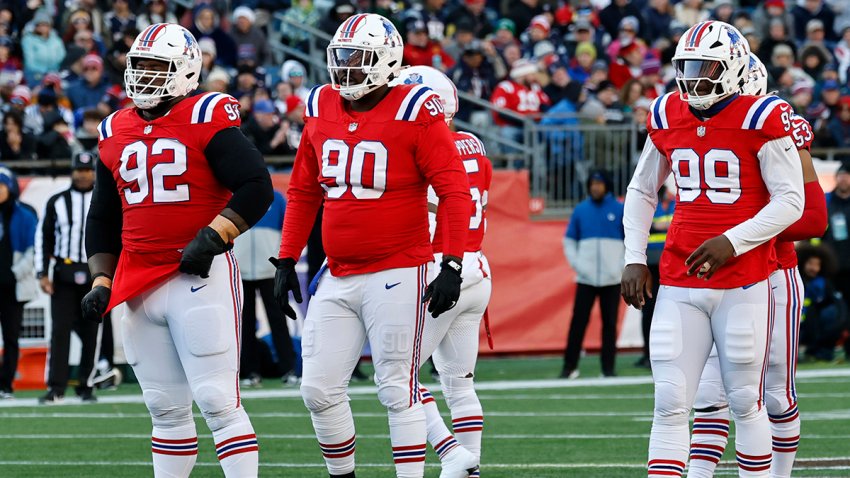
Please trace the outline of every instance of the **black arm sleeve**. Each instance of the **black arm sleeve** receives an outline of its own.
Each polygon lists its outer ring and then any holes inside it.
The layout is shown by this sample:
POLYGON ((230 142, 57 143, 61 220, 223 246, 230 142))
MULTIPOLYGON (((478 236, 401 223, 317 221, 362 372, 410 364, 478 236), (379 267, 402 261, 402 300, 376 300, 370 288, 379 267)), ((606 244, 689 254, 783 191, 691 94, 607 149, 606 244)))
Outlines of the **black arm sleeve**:
POLYGON ((260 220, 267 211, 274 198, 271 180, 262 155, 238 128, 232 127, 220 131, 211 139, 205 150, 206 158, 216 178, 233 194, 222 215, 229 219, 243 232, 260 220))
POLYGON ((99 160, 96 166, 96 181, 86 222, 85 241, 87 254, 89 258, 98 253, 106 253, 118 256, 122 248, 121 233, 123 220, 121 202, 116 183, 111 171, 99 160))

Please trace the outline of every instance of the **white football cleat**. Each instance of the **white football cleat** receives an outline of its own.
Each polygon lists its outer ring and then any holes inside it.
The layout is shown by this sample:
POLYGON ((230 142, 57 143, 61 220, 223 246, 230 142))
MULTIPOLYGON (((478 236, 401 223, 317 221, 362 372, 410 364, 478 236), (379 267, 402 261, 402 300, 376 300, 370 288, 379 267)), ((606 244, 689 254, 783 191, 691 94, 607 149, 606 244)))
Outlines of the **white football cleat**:
POLYGON ((467 478, 479 468, 479 459, 465 448, 461 446, 457 446, 447 454, 441 463, 442 470, 439 478, 467 478))

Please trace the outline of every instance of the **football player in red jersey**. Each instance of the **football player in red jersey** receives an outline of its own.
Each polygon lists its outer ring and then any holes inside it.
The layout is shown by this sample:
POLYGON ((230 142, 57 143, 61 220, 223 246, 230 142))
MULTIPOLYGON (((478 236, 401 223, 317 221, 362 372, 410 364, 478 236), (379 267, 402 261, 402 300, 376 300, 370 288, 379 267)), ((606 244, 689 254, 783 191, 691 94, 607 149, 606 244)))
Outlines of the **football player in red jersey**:
POLYGON ((451 309, 460 296, 463 254, 468 231, 471 199, 468 180, 444 118, 442 104, 430 88, 423 85, 388 86, 401 68, 403 41, 391 22, 377 14, 360 14, 347 19, 338 29, 328 48, 328 67, 332 83, 314 88, 308 96, 303 133, 288 190, 288 203, 275 279, 276 297, 288 315, 295 316, 287 300, 290 290, 300 303, 300 290, 294 266, 307 240, 319 206, 324 202, 322 236, 328 264, 309 307, 302 340, 303 372, 301 392, 331 476, 354 476, 355 431, 346 388, 366 338, 370 341, 379 401, 388 408, 390 435, 397 477, 423 477, 426 440, 425 416, 418 381, 424 323, 451 309), (428 232, 427 185, 433 185, 447 219, 437 226, 445 249, 439 275, 425 287, 434 257, 428 232))
MULTIPOLYGON (((773 448, 770 476, 776 478, 790 478, 800 437, 800 419, 798 411, 795 378, 800 316, 803 299, 802 280, 799 275, 794 241, 822 236, 827 224, 825 197, 817 178, 809 151, 814 135, 808 122, 800 116, 791 115, 792 137, 799 152, 805 185, 805 206, 802 218, 778 235, 775 245, 777 268, 770 276, 769 282, 773 292, 774 325, 772 333, 765 385, 765 404, 770 422, 773 448)), ((711 478, 727 444, 729 423, 729 412, 721 377, 721 371, 716 349, 713 350, 702 374, 695 401, 695 414, 688 471, 688 477, 711 478)), ((767 94, 767 71, 755 54, 751 54, 748 77, 740 92, 746 95, 761 96, 767 94)))
MULTIPOLYGON (((483 410, 474 388, 473 378, 477 358, 480 323, 489 303, 492 287, 488 261, 480 249, 486 228, 486 209, 492 173, 492 165, 480 140, 470 133, 453 131, 452 138, 468 175, 472 200, 468 236, 463 258, 462 293, 457 305, 438 320, 426 322, 422 348, 423 358, 433 354, 434 363, 439 372, 442 389, 451 413, 454 435, 449 432, 429 391, 420 385, 427 419, 428 440, 440 457, 442 468, 441 478, 479 477, 479 470, 468 473, 479 463, 483 425, 483 410)), ((456 86, 441 72, 428 66, 415 66, 402 70, 400 77, 391 84, 424 84, 437 92, 443 104, 445 118, 450 127, 458 106, 456 86)), ((429 222, 433 232, 444 218, 437 219, 439 199, 429 186, 429 222)), ((441 260, 444 246, 441 235, 433 235, 433 244, 436 262, 441 260)))
POLYGON ((231 96, 214 92, 190 97, 198 85, 202 57, 197 42, 188 30, 176 24, 153 24, 138 35, 128 53, 124 87, 137 107, 111 113, 99 126, 100 161, 96 169, 97 180, 87 221, 86 248, 94 281, 92 291, 82 300, 84 314, 95 321, 120 302, 127 304, 122 323, 124 351, 143 390, 144 400, 153 420, 152 451, 155 477, 188 477, 196 460, 198 444, 192 410, 193 398, 213 434, 218 457, 226 477, 257 477, 258 447, 253 427, 240 401, 238 377, 242 292, 238 267, 231 251, 232 240, 262 217, 272 200, 273 188, 261 154, 240 132, 239 103, 231 96))
POLYGON ((791 108, 777 97, 742 96, 738 94, 748 72, 750 46, 732 25, 710 20, 693 26, 680 38, 674 58, 679 94, 668 94, 653 101, 648 121, 648 138, 626 196, 624 220, 626 259, 621 288, 626 302, 640 308, 649 289, 649 272, 645 264, 647 239, 659 187, 672 171, 678 188, 677 205, 660 263, 661 281, 650 338, 651 359, 655 386, 655 411, 649 446, 648 476, 653 477, 682 476, 688 456, 688 420, 701 374, 712 347, 715 343, 731 413, 736 423, 736 444, 739 476, 768 477, 771 459, 770 430, 762 393, 772 319, 771 290, 767 278, 775 269, 772 238, 801 217, 804 202, 802 168, 791 134, 791 108))

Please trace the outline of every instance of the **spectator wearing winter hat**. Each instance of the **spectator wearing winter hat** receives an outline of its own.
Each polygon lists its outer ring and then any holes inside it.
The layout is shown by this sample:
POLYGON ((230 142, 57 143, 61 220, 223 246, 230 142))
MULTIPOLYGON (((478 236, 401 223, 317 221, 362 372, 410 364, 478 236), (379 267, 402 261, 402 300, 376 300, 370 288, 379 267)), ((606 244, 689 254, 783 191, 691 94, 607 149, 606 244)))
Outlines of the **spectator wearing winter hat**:
POLYGON ((577 45, 575 52, 575 56, 571 59, 568 72, 571 78, 582 84, 589 78, 594 62, 596 61, 597 53, 595 46, 589 42, 582 42, 577 45))
POLYGON ((703 4, 703 0, 683 0, 675 5, 674 9, 675 13, 675 18, 679 21, 687 25, 694 25, 708 19, 710 14, 703 4))
POLYGON ((793 107, 795 111, 803 115, 807 109, 811 106, 813 99, 814 88, 814 83, 810 83, 803 81, 799 81, 792 86, 791 95, 789 102, 793 107))
POLYGON ((112 3, 112 10, 108 12, 104 15, 104 24, 105 28, 104 35, 104 39, 108 41, 110 47, 116 43, 121 41, 124 34, 125 29, 131 26, 135 27, 136 23, 136 17, 129 0, 114 0, 112 3))
POLYGON ((719 0, 714 3, 714 7, 711 13, 710 18, 711 20, 724 22, 726 23, 733 24, 734 20, 733 16, 735 12, 735 7, 732 0, 719 0))
POLYGON ((832 62, 832 58, 828 50, 822 46, 814 45, 803 46, 800 52, 799 62, 804 72, 814 79, 820 78, 826 65, 832 62))
POLYGON ((486 0, 464 0, 458 8, 447 16, 452 20, 447 27, 447 34, 452 34, 454 30, 452 25, 457 25, 458 22, 467 22, 471 27, 472 32, 475 37, 482 40, 492 34, 494 30, 485 10, 486 6, 486 0))
MULTIPOLYGON (((284 14, 284 18, 301 25, 315 27, 318 25, 320 18, 318 11, 314 6, 312 0, 295 0, 290 8, 284 14)), ((308 33, 299 29, 286 28, 285 23, 283 29, 283 34, 290 46, 304 46, 309 37, 308 33)), ((335 34, 336 28, 331 34, 335 34)))
POLYGON ((198 45, 201 52, 202 59, 200 76, 201 82, 205 82, 212 73, 219 70, 226 73, 226 70, 216 63, 217 57, 217 51, 214 40, 210 38, 203 38, 198 41, 198 45))
POLYGON ((620 51, 616 61, 612 62, 609 68, 609 78, 616 88, 619 89, 630 79, 639 78, 642 72, 642 66, 645 55, 642 46, 637 42, 633 42, 623 46, 620 51))
POLYGON ((795 65, 795 60, 793 50, 785 44, 780 44, 775 47, 770 59, 771 64, 775 67, 786 68, 793 78, 793 82, 795 83, 803 81, 810 84, 814 84, 814 79, 803 71, 803 70, 795 65))
POLYGON ((834 28, 835 18, 835 13, 827 3, 822 0, 805 0, 796 5, 791 12, 794 17, 795 37, 797 41, 802 42, 806 38, 807 28, 810 21, 816 19, 821 21, 825 31, 825 36, 828 41, 833 42, 837 40, 834 28))
POLYGON ((564 38, 562 43, 566 58, 575 58, 577 46, 582 43, 588 43, 593 46, 597 52, 604 52, 604 47, 597 41, 594 27, 590 21, 585 18, 578 18, 569 28, 568 32, 564 38))
POLYGON ((462 53, 469 44, 476 40, 474 33, 474 27, 469 19, 462 19, 453 23, 453 33, 450 38, 443 42, 446 53, 455 59, 459 59, 462 53))
POLYGON ((661 38, 668 38, 670 35, 670 25, 674 16, 674 10, 670 0, 650 0, 649 4, 644 11, 645 24, 647 28, 644 35, 651 44, 661 38))
POLYGON ((7 105, 3 105, 3 112, 5 113, 12 110, 15 110, 22 114, 23 114, 26 107, 30 105, 32 98, 31 89, 25 85, 18 85, 13 88, 9 98, 9 101, 7 105))
POLYGON ((35 90, 39 92, 45 88, 51 88, 56 94, 57 106, 68 109, 72 109, 72 105, 64 90, 64 85, 62 77, 56 73, 47 73, 42 79, 40 87, 35 90))
POLYGON ((497 22, 495 36, 490 40, 497 50, 501 53, 505 47, 511 44, 519 45, 519 41, 516 37, 516 27, 513 21, 507 18, 502 18, 497 22))
POLYGON ((65 46, 58 34, 52 29, 52 20, 49 14, 43 9, 37 12, 31 22, 32 29, 24 34, 21 44, 23 52, 24 66, 24 74, 28 84, 33 85, 37 84, 45 73, 58 71, 65 54, 65 46))
POLYGON ((218 14, 212 6, 208 4, 201 4, 195 7, 193 25, 189 30, 197 40, 207 37, 212 39, 215 43, 217 52, 217 57, 220 63, 229 67, 235 67, 237 64, 237 55, 236 44, 229 34, 223 31, 219 25, 219 19, 218 14))
MULTIPOLYGON (((539 117, 542 109, 551 102, 539 85, 539 70, 537 64, 527 60, 521 59, 514 62, 510 72, 510 79, 503 81, 497 85, 491 97, 491 103, 497 107, 506 109, 524 116, 535 118, 539 117)), ((494 122, 500 129, 500 136, 504 139, 520 142, 522 134, 522 122, 494 110, 494 122)), ((503 152, 508 153, 515 152, 511 147, 503 148, 503 152)))
POLYGON ((644 97, 651 100, 661 96, 666 92, 661 77, 661 62, 655 57, 651 55, 647 55, 644 59, 641 65, 641 74, 639 79, 644 88, 644 97))
POLYGON ((254 106, 248 120, 244 123, 242 128, 244 133, 263 155, 286 155, 294 152, 289 146, 286 136, 289 124, 282 122, 272 102, 268 100, 260 100, 254 106))
POLYGON ((764 38, 769 35, 770 21, 777 20, 785 25, 785 31, 790 32, 794 31, 794 17, 786 7, 785 0, 766 0, 758 5, 753 12, 752 16, 753 26, 759 35, 764 38))
POLYGON ((255 24, 256 17, 254 11, 250 8, 246 6, 241 6, 234 9, 233 13, 234 27, 230 32, 240 56, 250 54, 255 57, 258 65, 263 65, 269 60, 268 42, 264 33, 255 24))
POLYGON ((580 114, 584 117, 598 124, 623 124, 627 119, 620 104, 617 89, 611 81, 601 81, 594 95, 589 97, 580 110, 580 114))
MULTIPOLYGON (((454 82, 458 90, 487 101, 491 96, 499 78, 504 76, 505 67, 500 56, 495 51, 495 47, 489 46, 493 51, 493 56, 485 55, 484 48, 485 42, 475 40, 466 47, 460 56, 460 60, 452 69, 447 72, 447 76, 454 82), (493 62, 498 62, 500 70, 498 72, 493 62)), ((472 112, 478 109, 475 105, 470 104, 461 99, 455 118, 468 121, 472 112)))
POLYGON ((92 54, 88 54, 83 60, 83 77, 77 80, 68 87, 67 95, 71 102, 73 109, 85 109, 94 108, 103 96, 111 84, 107 77, 104 74, 103 60, 99 56, 92 54))
POLYGON ((637 32, 646 30, 642 23, 643 16, 640 11, 640 9, 629 0, 613 0, 609 5, 601 10, 599 14, 599 20, 606 32, 613 38, 617 38, 621 25, 621 21, 626 17, 632 17, 638 21, 637 32))
POLYGON ((58 105, 58 97, 56 92, 53 87, 42 87, 37 94, 37 102, 26 107, 24 113, 24 131, 31 133, 37 137, 43 133, 48 116, 55 112, 62 118, 67 125, 73 125, 74 115, 70 109, 58 105))
POLYGON ((446 71, 452 68, 455 64, 455 60, 449 55, 445 51, 439 43, 433 41, 428 37, 427 28, 424 22, 418 19, 413 19, 406 24, 407 36, 407 40, 404 45, 403 56, 403 64, 412 66, 421 65, 434 67, 442 71, 446 71))
POLYGON ((136 29, 140 32, 152 24, 161 23, 178 23, 178 18, 168 8, 166 0, 144 0, 144 7, 142 13, 139 14, 136 21, 136 29))
POLYGON ((289 84, 292 92, 296 96, 306 103, 311 88, 305 83, 306 79, 306 70, 304 66, 296 60, 286 60, 281 67, 281 81, 289 84))
POLYGON ((624 17, 620 22, 618 36, 610 43, 606 49, 606 53, 610 59, 614 59, 620 56, 620 50, 625 47, 633 43, 637 43, 643 46, 643 41, 639 36, 639 22, 637 18, 633 17, 624 17))
POLYGON ((33 159, 35 154, 36 138, 31 134, 24 132, 23 127, 23 117, 21 111, 12 109, 6 112, 3 118, 3 127, 0 133, 0 156, 5 160, 33 159))
MULTIPOLYGON (((536 46, 541 43, 546 42, 552 45, 549 39, 551 31, 551 24, 545 15, 538 15, 532 19, 526 32, 521 35, 523 58, 537 58, 538 56, 534 51, 536 46)), ((551 50, 554 51, 554 46, 551 50)))
POLYGON ((105 58, 105 70, 114 83, 122 83, 126 66, 126 56, 139 33, 135 26, 131 24, 124 29, 122 35, 118 41, 114 42, 110 50, 105 58))

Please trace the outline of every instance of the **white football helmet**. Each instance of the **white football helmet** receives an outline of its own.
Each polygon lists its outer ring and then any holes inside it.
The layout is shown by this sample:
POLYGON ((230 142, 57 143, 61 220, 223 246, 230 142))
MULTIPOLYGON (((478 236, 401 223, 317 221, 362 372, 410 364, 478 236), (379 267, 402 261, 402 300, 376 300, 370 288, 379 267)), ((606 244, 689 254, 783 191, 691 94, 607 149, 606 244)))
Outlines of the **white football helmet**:
POLYGON ((451 124, 452 120, 458 109, 458 104, 457 89, 454 83, 443 73, 435 68, 427 66, 411 66, 413 67, 403 68, 396 79, 389 83, 391 87, 406 84, 423 84, 429 87, 437 94, 440 99, 444 109, 445 120, 447 124, 451 124))
POLYGON ((388 83, 397 76, 402 65, 403 41, 395 26, 387 19, 377 14, 357 14, 344 21, 337 30, 327 49, 328 70, 330 75, 332 87, 346 100, 354 101, 383 85, 388 83), (361 72, 365 79, 352 85, 352 72, 356 75, 361 72))
POLYGON ((748 73, 750 50, 747 40, 734 26, 719 21, 704 21, 693 26, 683 34, 678 43, 675 54, 672 60, 676 71, 676 80, 681 98, 694 108, 702 110, 708 108, 720 100, 739 91, 748 73))
POLYGON ((127 63, 124 78, 127 95, 139 109, 150 109, 171 98, 190 94, 198 87, 202 61, 200 49, 195 38, 188 30, 177 24, 160 23, 151 25, 138 35, 126 56, 127 63), (146 70, 137 68, 138 61, 146 59, 161 60, 169 65, 167 71, 146 70))
POLYGON ((748 72, 744 84, 741 88, 740 93, 744 95, 759 96, 768 94, 768 86, 767 71, 765 66, 757 56, 757 55, 751 52, 749 61, 748 72))

